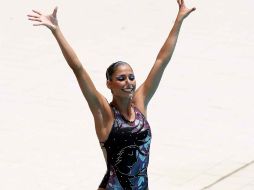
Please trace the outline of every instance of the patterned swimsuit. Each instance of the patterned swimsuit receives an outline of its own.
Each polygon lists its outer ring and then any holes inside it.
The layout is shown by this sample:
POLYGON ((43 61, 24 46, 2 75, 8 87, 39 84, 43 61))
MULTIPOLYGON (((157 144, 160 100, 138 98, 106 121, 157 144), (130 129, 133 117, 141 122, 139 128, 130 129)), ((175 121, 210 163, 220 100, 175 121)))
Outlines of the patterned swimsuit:
POLYGON ((135 120, 131 122, 126 120, 115 107, 111 105, 114 113, 115 119, 111 131, 107 140, 103 143, 101 143, 101 147, 103 150, 107 164, 107 171, 99 187, 108 190, 148 190, 148 184, 147 169, 149 161, 149 151, 151 139, 151 132, 150 127, 146 119, 142 113, 134 106, 135 116, 135 120))

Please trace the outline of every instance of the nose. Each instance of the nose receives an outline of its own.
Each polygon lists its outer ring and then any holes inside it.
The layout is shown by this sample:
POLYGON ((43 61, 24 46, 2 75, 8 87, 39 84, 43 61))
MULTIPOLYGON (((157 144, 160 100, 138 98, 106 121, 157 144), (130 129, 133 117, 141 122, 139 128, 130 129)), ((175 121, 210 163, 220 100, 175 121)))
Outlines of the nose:
POLYGON ((127 77, 125 81, 125 85, 132 88, 135 87, 135 80, 131 80, 127 77))
POLYGON ((125 82, 129 84, 131 83, 131 81, 127 76, 125 82))
POLYGON ((134 80, 130 80, 129 77, 126 77, 125 83, 128 84, 133 84, 134 82, 134 80))

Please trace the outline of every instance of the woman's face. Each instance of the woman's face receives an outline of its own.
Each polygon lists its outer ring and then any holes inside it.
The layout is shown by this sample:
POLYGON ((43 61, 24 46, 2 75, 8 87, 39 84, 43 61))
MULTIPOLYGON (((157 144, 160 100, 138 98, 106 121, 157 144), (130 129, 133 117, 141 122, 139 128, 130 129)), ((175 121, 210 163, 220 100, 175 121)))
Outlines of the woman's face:
POLYGON ((111 89, 113 96, 126 97, 132 97, 135 91, 136 87, 136 82, 134 74, 132 68, 127 64, 122 64, 124 65, 119 65, 114 72, 112 76, 112 80, 108 80, 107 85, 109 89, 111 89))

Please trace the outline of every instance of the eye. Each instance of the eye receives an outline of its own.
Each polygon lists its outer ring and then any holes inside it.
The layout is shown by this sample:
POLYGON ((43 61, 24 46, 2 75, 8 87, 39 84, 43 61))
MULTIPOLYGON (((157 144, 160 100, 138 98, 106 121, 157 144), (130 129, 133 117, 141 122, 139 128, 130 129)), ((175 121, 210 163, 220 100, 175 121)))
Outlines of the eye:
POLYGON ((119 81, 123 81, 127 78, 125 76, 121 75, 122 76, 118 76, 115 78, 119 81))
POLYGON ((130 74, 128 78, 130 78, 128 79, 132 81, 135 80, 135 76, 132 74, 130 74))

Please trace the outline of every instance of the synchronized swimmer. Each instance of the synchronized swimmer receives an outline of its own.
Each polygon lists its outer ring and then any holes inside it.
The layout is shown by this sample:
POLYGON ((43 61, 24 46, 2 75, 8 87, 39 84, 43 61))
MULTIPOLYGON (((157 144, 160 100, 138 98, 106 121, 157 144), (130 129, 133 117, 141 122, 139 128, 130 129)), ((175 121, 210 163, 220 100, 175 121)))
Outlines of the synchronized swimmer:
POLYGON ((149 152, 151 140, 151 130, 147 119, 147 106, 157 89, 165 69, 172 57, 178 38, 181 26, 184 20, 196 8, 187 8, 185 4, 184 0, 177 0, 179 8, 174 24, 165 42, 157 55, 155 62, 148 75, 145 81, 136 89, 136 82, 134 73, 130 65, 123 61, 118 61, 110 65, 106 72, 107 87, 111 90, 113 100, 109 103, 103 95, 98 91, 86 70, 74 51, 65 38, 59 27, 57 19, 57 8, 55 8, 52 14, 46 15, 33 9, 33 13, 28 15, 28 19, 34 22, 35 26, 44 25, 52 32, 68 64, 75 74, 81 90, 86 100, 94 118, 94 122, 97 136, 102 148, 107 165, 107 170, 98 190, 148 190, 148 178, 147 171, 149 160, 149 152))

